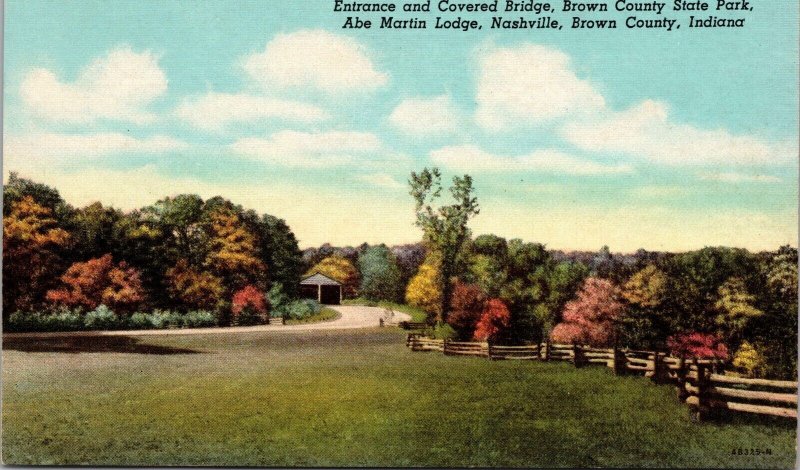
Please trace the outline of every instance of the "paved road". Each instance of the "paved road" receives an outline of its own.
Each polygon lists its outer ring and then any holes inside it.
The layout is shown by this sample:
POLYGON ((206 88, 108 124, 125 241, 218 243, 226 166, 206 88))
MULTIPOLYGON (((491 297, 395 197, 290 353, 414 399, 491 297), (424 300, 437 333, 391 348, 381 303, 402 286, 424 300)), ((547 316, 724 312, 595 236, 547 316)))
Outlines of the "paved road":
POLYGON ((378 327, 380 318, 384 318, 387 324, 394 324, 398 322, 412 320, 409 315, 396 311, 391 319, 386 318, 386 310, 382 308, 358 306, 329 306, 341 314, 334 320, 316 323, 289 325, 263 325, 247 327, 206 328, 184 329, 154 330, 135 330, 41 333, 4 333, 3 338, 20 338, 96 336, 149 336, 172 335, 192 335, 261 332, 267 331, 284 332, 301 332, 313 330, 333 330, 378 327))

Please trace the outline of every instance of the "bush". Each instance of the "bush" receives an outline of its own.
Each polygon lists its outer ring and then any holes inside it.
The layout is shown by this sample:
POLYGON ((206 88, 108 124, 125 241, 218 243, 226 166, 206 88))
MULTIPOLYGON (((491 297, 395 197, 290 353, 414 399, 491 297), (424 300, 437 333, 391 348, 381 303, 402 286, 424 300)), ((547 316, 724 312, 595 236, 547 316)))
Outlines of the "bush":
POLYGON ((175 328, 180 327, 182 323, 180 314, 169 311, 156 310, 149 315, 148 316, 152 327, 156 329, 175 328))
POLYGON ((744 371, 749 377, 760 378, 764 377, 765 373, 768 369, 768 365, 763 355, 757 347, 746 341, 744 341, 734 356, 733 361, 734 367, 744 371))
POLYGON ((150 329, 154 327, 150 320, 150 315, 140 312, 136 312, 129 317, 127 323, 127 327, 131 329, 138 330, 150 329))
POLYGON ((233 298, 231 311, 233 315, 233 325, 253 325, 263 323, 267 312, 267 301, 263 292, 254 286, 248 285, 234 294, 233 298))
POLYGON ((6 327, 7 331, 12 332, 43 332, 72 331, 81 330, 83 327, 83 321, 79 310, 62 309, 54 313, 26 312, 16 312, 10 315, 6 327))
POLYGON ((182 321, 182 326, 186 328, 191 328, 210 327, 217 326, 217 319, 213 312, 200 310, 202 311, 191 311, 184 315, 182 321))
POLYGON ((297 320, 301 320, 320 313, 321 307, 317 301, 310 299, 304 299, 300 300, 297 300, 290 303, 286 306, 286 313, 289 319, 297 320))
POLYGON ((110 309, 104 305, 100 305, 95 309, 86 314, 84 321, 84 326, 89 330, 104 330, 116 328, 120 325, 120 321, 117 315, 110 309))

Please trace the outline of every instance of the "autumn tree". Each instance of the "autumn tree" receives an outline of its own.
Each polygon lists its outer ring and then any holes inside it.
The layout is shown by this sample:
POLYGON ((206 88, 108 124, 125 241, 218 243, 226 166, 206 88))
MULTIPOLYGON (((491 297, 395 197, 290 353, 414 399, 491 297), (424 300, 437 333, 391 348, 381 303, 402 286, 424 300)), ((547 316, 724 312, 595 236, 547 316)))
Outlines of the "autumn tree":
POLYGON ((484 307, 487 300, 483 290, 478 285, 457 282, 454 287, 451 302, 450 314, 448 316, 448 324, 455 329, 461 339, 468 340, 474 336, 474 332, 484 310, 484 307))
POLYGON ((587 279, 576 298, 565 305, 563 316, 563 321, 554 328, 551 337, 555 342, 589 344, 595 346, 607 346, 613 344, 615 337, 614 324, 624 311, 624 306, 619 300, 619 290, 611 281, 593 277, 587 279))
POLYGON ((221 279, 206 271, 201 271, 191 267, 186 260, 179 260, 174 267, 169 269, 166 274, 166 281, 171 298, 181 309, 218 310, 220 309, 225 290, 221 279))
POLYGON ((441 264, 440 255, 432 253, 420 267, 416 275, 410 280, 406 289, 405 299, 408 304, 422 309, 429 314, 429 320, 440 317, 442 305, 441 296, 442 296, 440 275, 440 268, 441 264))
POLYGON ((430 170, 426 168, 420 173, 412 172, 409 182, 411 186, 410 193, 415 201, 416 225, 423 230, 425 241, 441 255, 441 260, 439 280, 441 295, 441 305, 439 309, 439 322, 445 322, 452 292, 451 279, 456 273, 457 259, 464 243, 469 238, 468 220, 479 213, 477 200, 473 195, 472 179, 468 174, 461 177, 454 177, 450 192, 455 204, 435 206, 436 202, 442 195, 441 175, 437 167, 430 170))
POLYGON ((359 283, 359 274, 352 262, 345 258, 337 255, 333 255, 324 259, 310 269, 306 274, 307 275, 318 273, 322 274, 343 284, 343 296, 352 298, 356 296, 359 283))
POLYGON ((210 216, 209 239, 209 250, 205 264, 211 272, 223 280, 226 286, 231 292, 239 289, 250 283, 257 283, 265 285, 267 267, 260 258, 256 247, 257 239, 242 222, 240 218, 233 210, 227 209, 213 211, 210 216))
POLYGON ((476 326, 474 337, 476 340, 497 342, 503 340, 511 323, 511 315, 507 307, 503 301, 499 299, 491 299, 486 302, 479 321, 476 326))
POLYGON ((630 347, 643 348, 656 348, 664 346, 664 342, 669 333, 668 322, 663 313, 661 306, 666 298, 667 294, 668 279, 665 273, 653 265, 649 265, 633 275, 623 287, 622 296, 628 303, 628 307, 619 322, 620 343, 630 347))
POLYGON ((60 254, 70 241, 70 237, 66 230, 59 227, 52 210, 35 202, 32 196, 27 195, 19 199, 11 199, 11 207, 3 208, 9 212, 3 216, 3 307, 4 317, 16 310, 27 310, 42 300, 44 293, 54 282, 53 270, 58 270, 62 262, 60 254))
POLYGON ((738 277, 732 277, 718 288, 719 295, 718 299, 714 305, 717 312, 716 322, 728 333, 728 343, 734 345, 739 343, 747 325, 751 320, 763 316, 764 312, 755 306, 756 297, 749 293, 743 279, 738 277))
POLYGON ((144 296, 138 270, 129 267, 125 261, 115 264, 110 253, 101 257, 82 262, 75 263, 59 278, 64 286, 47 292, 47 300, 55 304, 71 307, 82 307, 88 310, 92 310, 103 304, 117 312, 130 312, 137 308, 144 300, 144 296))

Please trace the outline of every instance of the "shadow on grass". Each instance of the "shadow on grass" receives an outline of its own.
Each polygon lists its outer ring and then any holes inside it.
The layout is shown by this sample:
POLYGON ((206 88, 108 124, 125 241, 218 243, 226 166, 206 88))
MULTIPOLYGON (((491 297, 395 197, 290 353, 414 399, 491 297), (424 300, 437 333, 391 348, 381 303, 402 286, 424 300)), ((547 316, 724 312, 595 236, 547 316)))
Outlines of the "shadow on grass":
POLYGON ((203 352, 197 350, 141 343, 139 339, 125 336, 91 336, 87 337, 62 337, 40 338, 3 338, 2 350, 12 350, 26 352, 36 352, 69 353, 73 354, 82 353, 122 353, 160 355, 198 354, 203 352))

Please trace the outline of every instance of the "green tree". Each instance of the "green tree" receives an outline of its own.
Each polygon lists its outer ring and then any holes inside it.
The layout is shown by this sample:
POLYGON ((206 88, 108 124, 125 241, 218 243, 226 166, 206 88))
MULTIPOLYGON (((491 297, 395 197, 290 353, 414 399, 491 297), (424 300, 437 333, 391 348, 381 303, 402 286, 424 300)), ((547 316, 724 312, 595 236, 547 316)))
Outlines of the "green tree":
POLYGON ((402 287, 401 282, 401 273, 390 250, 384 244, 367 248, 358 258, 358 262, 361 278, 360 295, 368 299, 377 301, 382 300, 395 301, 399 299, 402 287))
POLYGON ((423 230, 425 240, 433 249, 441 254, 440 276, 441 304, 438 322, 445 323, 452 290, 452 277, 457 274, 458 258, 464 243, 469 238, 468 220, 479 213, 478 201, 473 195, 472 179, 468 174, 461 177, 454 177, 450 192, 455 204, 435 206, 442 193, 441 174, 437 168, 426 169, 419 173, 412 172, 409 182, 411 187, 410 193, 415 201, 416 225, 423 230))

